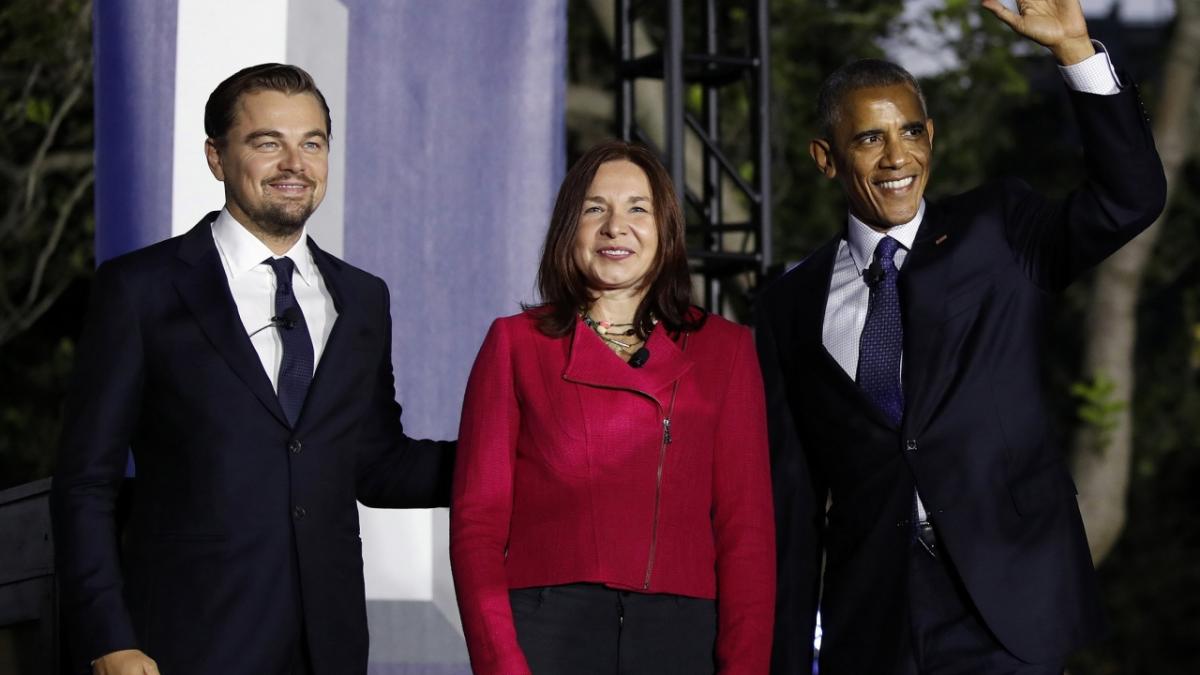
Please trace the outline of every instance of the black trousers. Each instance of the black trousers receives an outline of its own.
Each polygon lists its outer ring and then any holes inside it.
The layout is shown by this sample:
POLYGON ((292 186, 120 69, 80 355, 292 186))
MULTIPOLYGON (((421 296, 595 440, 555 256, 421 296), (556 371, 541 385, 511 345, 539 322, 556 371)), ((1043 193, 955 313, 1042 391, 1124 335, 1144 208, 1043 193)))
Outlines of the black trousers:
POLYGON ((667 594, 648 594, 619 591, 595 584, 569 584, 565 585, 510 590, 510 598, 518 640, 534 675, 701 675, 714 673, 714 646, 716 631, 715 601, 667 594))
POLYGON ((909 588, 910 648, 906 659, 897 672, 902 675, 1062 675, 1065 665, 1061 662, 1032 664, 1021 661, 1007 651, 991 633, 971 601, 962 582, 943 549, 935 549, 933 555, 917 540, 911 546, 908 578, 909 588))

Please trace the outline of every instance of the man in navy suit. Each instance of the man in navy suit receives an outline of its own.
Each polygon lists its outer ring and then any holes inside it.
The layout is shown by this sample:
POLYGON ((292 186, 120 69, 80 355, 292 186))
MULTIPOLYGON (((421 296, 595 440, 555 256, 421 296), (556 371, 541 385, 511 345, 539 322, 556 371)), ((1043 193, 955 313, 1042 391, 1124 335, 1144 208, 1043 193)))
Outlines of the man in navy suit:
POLYGON ((368 642, 357 505, 428 508, 447 505, 454 445, 406 438, 394 394, 388 289, 382 281, 322 251, 305 233, 305 223, 325 195, 330 139, 329 107, 307 72, 295 67, 268 63, 241 70, 215 88, 205 109, 206 155, 211 171, 225 185, 226 207, 205 217, 190 232, 107 262, 97 270, 91 307, 79 349, 75 382, 68 400, 53 497, 62 614, 74 664, 107 675, 247 673, 340 675, 366 672, 368 642), (130 448, 137 466, 137 483, 124 532, 119 534, 114 507, 130 448))
POLYGON ((809 148, 820 173, 841 183, 850 208, 845 230, 768 289, 758 303, 757 334, 768 397, 779 555, 774 674, 811 674, 813 625, 819 605, 823 629, 820 662, 821 675, 1060 673, 1069 652, 1103 632, 1104 619, 1073 485, 1061 451, 1049 442, 1047 408, 1040 385, 1046 299, 1152 224, 1165 199, 1165 180, 1145 116, 1134 88, 1120 85, 1105 53, 1095 50, 1077 0, 1021 2, 1019 14, 988 0, 982 4, 1020 34, 1048 48, 1062 67, 1084 145, 1087 179, 1061 202, 1048 201, 1017 180, 992 183, 933 205, 922 198, 931 169, 934 129, 915 79, 900 67, 883 61, 859 61, 834 72, 821 88, 818 105, 824 128, 809 148))

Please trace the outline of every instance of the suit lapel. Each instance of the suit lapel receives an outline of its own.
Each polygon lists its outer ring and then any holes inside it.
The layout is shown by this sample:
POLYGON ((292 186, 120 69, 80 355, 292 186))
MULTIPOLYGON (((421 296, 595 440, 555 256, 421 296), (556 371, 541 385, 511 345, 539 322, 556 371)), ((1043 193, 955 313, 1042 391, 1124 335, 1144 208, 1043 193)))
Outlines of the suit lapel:
POLYGON ((311 417, 308 411, 320 406, 324 397, 330 393, 338 391, 336 378, 350 371, 347 358, 355 353, 353 349, 347 348, 347 343, 354 331, 350 328, 357 322, 361 308, 345 301, 348 293, 343 275, 344 263, 320 249, 310 237, 307 243, 325 286, 331 296, 337 315, 314 374, 300 418, 301 423, 306 417, 311 417))
POLYGON ((930 205, 899 276, 899 288, 904 326, 904 346, 903 385, 905 396, 905 428, 911 431, 922 430, 941 398, 949 368, 941 352, 944 329, 944 311, 954 246, 948 244, 946 213, 935 205, 930 205))
POLYGON ((172 281, 183 301, 214 348, 270 412, 284 424, 288 424, 275 392, 242 323, 211 233, 211 224, 217 215, 214 211, 181 237, 177 258, 183 263, 172 281))

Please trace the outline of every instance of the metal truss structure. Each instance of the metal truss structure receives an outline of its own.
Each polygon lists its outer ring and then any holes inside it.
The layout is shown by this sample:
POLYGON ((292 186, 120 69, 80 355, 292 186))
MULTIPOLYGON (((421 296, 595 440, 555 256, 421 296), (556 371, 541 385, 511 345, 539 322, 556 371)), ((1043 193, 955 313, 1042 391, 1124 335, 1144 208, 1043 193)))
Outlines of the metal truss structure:
POLYGON ((771 214, 769 114, 769 44, 767 0, 694 0, 686 9, 683 0, 616 0, 617 118, 619 136, 657 149, 670 173, 682 200, 687 221, 689 257, 692 269, 703 281, 703 305, 712 312, 721 313, 746 307, 748 296, 759 283, 771 262, 771 214), (663 89, 663 142, 654 143, 637 120, 636 81, 660 81, 663 89), (660 50, 637 57, 634 34, 638 23, 663 35, 660 50), (736 122, 746 127, 723 135, 722 118, 734 93, 740 96, 736 122), (684 152, 693 152, 700 157, 687 157, 684 152), (685 9, 691 22, 685 26, 685 9))

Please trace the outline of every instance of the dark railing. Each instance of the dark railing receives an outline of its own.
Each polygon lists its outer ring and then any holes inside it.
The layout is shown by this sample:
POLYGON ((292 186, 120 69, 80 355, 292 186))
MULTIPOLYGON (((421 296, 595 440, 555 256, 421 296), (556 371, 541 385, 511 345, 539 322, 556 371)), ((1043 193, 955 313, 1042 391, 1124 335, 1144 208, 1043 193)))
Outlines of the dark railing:
POLYGON ((54 574, 54 552, 49 505, 49 478, 0 491, 0 672, 15 675, 57 675, 60 671, 57 591, 54 574))

